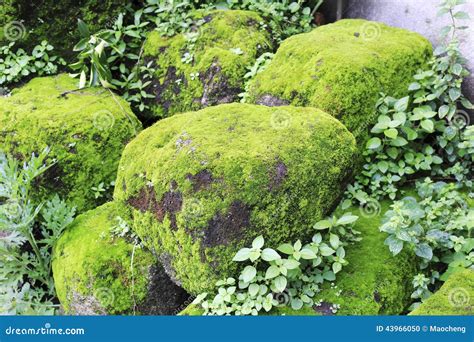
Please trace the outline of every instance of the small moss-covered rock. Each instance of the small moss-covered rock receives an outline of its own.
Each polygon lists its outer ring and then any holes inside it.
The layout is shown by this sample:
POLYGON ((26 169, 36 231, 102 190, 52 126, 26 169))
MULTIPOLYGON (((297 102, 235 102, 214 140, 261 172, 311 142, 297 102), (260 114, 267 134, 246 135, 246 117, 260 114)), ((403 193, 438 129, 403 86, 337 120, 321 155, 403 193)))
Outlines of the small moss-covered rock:
POLYGON ((58 193, 62 197, 77 207, 79 211, 94 207, 103 200, 96 197, 92 187, 96 187, 102 182, 105 189, 115 180, 118 163, 122 151, 127 142, 133 138, 140 129, 141 125, 134 115, 125 101, 107 90, 97 88, 80 90, 76 89, 76 81, 65 75, 54 77, 36 78, 14 92, 11 97, 0 97, 0 150, 12 155, 21 160, 29 158, 32 153, 40 153, 46 146, 50 147, 49 160, 56 159, 57 163, 38 179, 34 193, 37 200, 42 200, 54 193, 58 193))
POLYGON ((153 61, 153 65, 156 69, 154 80, 147 90, 156 96, 150 100, 151 112, 149 116, 153 119, 170 116, 175 113, 195 110, 212 105, 238 101, 238 94, 243 91, 244 83, 244 75, 248 72, 247 67, 252 65, 260 54, 271 49, 271 39, 269 33, 261 28, 260 23, 264 20, 255 13, 247 11, 227 11, 220 10, 207 13, 197 11, 194 15, 195 22, 199 23, 191 34, 182 34, 172 37, 161 37, 157 31, 150 32, 144 47, 144 58, 146 62, 153 61))
POLYGON ((56 243, 53 256, 53 273, 57 295, 66 313, 80 315, 111 314, 174 314, 188 297, 186 293, 172 282, 151 252, 139 246, 127 229, 126 218, 126 210, 115 203, 111 202, 79 216, 76 219, 56 243))
MULTIPOLYGON (((350 208, 346 210, 360 216, 354 227, 361 234, 362 240, 346 248, 346 260, 350 263, 338 273, 333 288, 328 283, 324 285, 322 291, 314 297, 315 302, 321 301, 321 304, 311 307, 305 307, 300 310, 296 311, 287 306, 274 309, 268 314, 273 315, 395 315, 403 313, 410 304, 410 296, 413 291, 411 280, 417 272, 415 256, 411 253, 404 251, 393 257, 384 242, 387 235, 378 230, 384 213, 392 202, 382 201, 380 208, 380 213, 376 213, 360 215, 359 207, 350 208), (331 307, 336 308, 335 304, 340 306, 337 312, 333 313, 331 307)), ((184 315, 200 315, 204 312, 197 306, 191 304, 179 314, 184 315)), ((276 298, 283 303, 289 302, 289 297, 285 294, 276 298)))
POLYGON ((453 274, 452 274, 439 290, 430 297, 416 309, 409 314, 412 315, 474 315, 474 269, 467 269, 453 274))
POLYGON ((261 233, 269 245, 276 245, 284 241, 307 237, 311 232, 308 227, 329 212, 337 202, 351 174, 353 159, 356 152, 355 139, 339 121, 317 109, 290 107, 273 108, 264 106, 240 104, 226 104, 164 119, 144 131, 126 147, 120 163, 114 198, 133 208, 136 232, 159 256, 167 271, 177 283, 193 294, 212 288, 217 278, 235 274, 237 265, 231 260, 236 251, 261 233))
POLYGON ((257 75, 249 91, 249 102, 273 106, 285 104, 317 107, 340 119, 354 135, 358 141, 363 140, 368 128, 376 120, 375 104, 381 92, 395 96, 405 94, 408 85, 417 69, 425 65, 431 54, 431 46, 428 40, 418 34, 405 30, 363 20, 341 20, 336 23, 316 28, 311 32, 294 36, 285 40, 277 51, 273 60, 265 70, 257 75))

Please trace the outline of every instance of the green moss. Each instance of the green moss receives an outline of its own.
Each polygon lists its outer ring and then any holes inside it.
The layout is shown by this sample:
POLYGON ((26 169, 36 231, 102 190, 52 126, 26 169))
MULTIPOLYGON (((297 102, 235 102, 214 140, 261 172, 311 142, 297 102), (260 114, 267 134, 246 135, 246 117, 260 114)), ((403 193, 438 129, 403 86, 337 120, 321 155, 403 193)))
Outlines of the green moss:
POLYGON ((120 12, 125 12, 127 7, 135 7, 144 1, 138 0, 131 1, 127 0, 64 0, 60 1, 50 0, 35 1, 27 0, 3 0, 0 9, 0 43, 5 40, 3 29, 4 25, 13 21, 22 22, 25 29, 22 38, 16 43, 29 50, 46 38, 63 57, 70 59, 76 53, 71 50, 80 39, 77 27, 77 20, 81 19, 87 23, 92 33, 102 29, 110 28, 120 12))
POLYGON ((430 297, 409 315, 474 315, 474 269, 466 269, 466 270, 455 273, 448 278, 448 279, 439 290, 430 297))
POLYGON ((183 33, 172 38, 166 37, 161 37, 157 31, 150 32, 144 47, 144 55, 145 61, 153 61, 157 69, 154 81, 150 86, 150 92, 154 93, 156 97, 152 101, 152 113, 148 113, 153 119, 170 116, 175 113, 199 109, 211 105, 238 101, 238 94, 243 91, 244 75, 248 72, 247 67, 252 65, 260 54, 271 49, 271 37, 267 31, 260 29, 260 23, 264 20, 255 13, 246 11, 219 11, 207 13, 197 12, 193 15, 195 20, 204 20, 204 24, 199 27, 197 40, 193 44, 183 33), (186 62, 181 59, 187 52, 193 56, 192 61, 186 62), (200 75, 192 78, 192 73, 200 75), (232 49, 240 49, 240 52, 232 49))
MULTIPOLYGON (((394 315, 402 313, 409 306, 412 289, 411 281, 417 272, 415 257, 412 253, 403 252, 396 256, 392 256, 388 248, 384 243, 386 234, 379 231, 382 217, 390 205, 391 201, 382 201, 379 215, 362 216, 358 207, 354 207, 347 210, 360 217, 354 228, 361 233, 362 240, 346 248, 348 264, 338 275, 333 287, 326 283, 322 290, 314 299, 323 303, 320 307, 314 305, 314 309, 306 307, 300 310, 296 311, 288 307, 283 307, 272 310, 269 315, 311 315, 332 314, 328 309, 330 305, 337 304, 341 305, 336 315, 394 315)), ((202 310, 194 305, 190 305, 180 315, 202 315, 202 310)))
POLYGON ((358 20, 341 20, 336 23, 316 28, 312 32, 296 35, 285 40, 277 51, 273 60, 265 71, 257 75, 249 91, 249 102, 261 104, 277 104, 282 101, 297 106, 315 106, 340 119, 354 135, 358 141, 363 140, 369 128, 376 118, 375 105, 380 92, 395 96, 404 95, 415 71, 419 68, 425 66, 432 49, 429 41, 418 34, 402 29, 390 27, 383 24, 356 19, 358 20))
POLYGON ((236 264, 229 261, 237 249, 251 242, 252 238, 262 233, 270 246, 284 241, 307 237, 311 232, 307 228, 330 211, 339 199, 351 170, 355 148, 355 140, 345 127, 332 117, 315 108, 282 107, 278 108, 241 104, 228 104, 174 116, 160 121, 144 131, 126 147, 121 160, 114 198, 135 208, 135 226, 140 237, 159 254, 168 260, 168 273, 176 272, 176 277, 187 291, 195 294, 213 287, 216 278, 235 273, 236 264))
POLYGON ((136 248, 124 238, 118 237, 111 234, 111 228, 117 224, 117 216, 126 217, 125 209, 114 203, 109 203, 79 216, 64 233, 55 245, 53 256, 53 272, 57 295, 66 313, 71 314, 105 314, 134 313, 134 305, 139 305, 145 298, 147 294, 148 277, 151 265, 157 262, 150 252, 140 248, 136 248), (133 252, 133 274, 131 267, 132 259, 133 252))
POLYGON ((122 151, 126 143, 133 137, 140 128, 140 124, 129 108, 127 103, 107 90, 98 88, 81 90, 76 90, 76 81, 65 75, 54 77, 37 78, 15 91, 11 97, 0 97, 0 149, 20 159, 28 159, 31 154, 41 152, 46 146, 50 146, 49 160, 56 159, 57 163, 39 178, 38 189, 34 193, 38 201, 43 200, 53 193, 57 193, 77 207, 79 211, 94 207, 103 200, 96 199, 91 188, 102 182, 106 186, 115 180, 117 166, 122 151))

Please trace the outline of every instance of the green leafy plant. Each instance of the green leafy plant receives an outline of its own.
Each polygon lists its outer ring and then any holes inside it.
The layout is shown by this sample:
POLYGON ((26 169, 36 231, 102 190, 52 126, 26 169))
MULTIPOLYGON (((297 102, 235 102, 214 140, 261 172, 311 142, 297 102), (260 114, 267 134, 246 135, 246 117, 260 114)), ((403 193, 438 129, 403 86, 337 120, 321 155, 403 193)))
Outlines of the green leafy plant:
POLYGON ((364 155, 366 162, 360 175, 356 176, 356 182, 348 188, 347 196, 364 204, 371 198, 379 199, 385 197, 395 199, 402 185, 407 182, 422 177, 429 176, 445 180, 453 180, 472 187, 472 173, 473 161, 472 156, 467 149, 473 150, 469 145, 472 140, 472 128, 465 130, 469 123, 469 115, 458 108, 462 106, 467 109, 473 109, 474 107, 461 93, 462 79, 469 74, 463 65, 465 61, 459 50, 459 42, 456 36, 457 31, 466 29, 466 26, 459 26, 457 20, 470 18, 466 13, 454 10, 461 1, 450 0, 442 2, 440 14, 450 13, 452 24, 442 29, 443 36, 451 34, 448 43, 435 50, 435 56, 430 63, 432 69, 421 71, 414 76, 414 81, 408 88, 408 96, 397 99, 383 94, 377 104, 378 122, 371 130, 372 137, 368 141, 364 155))
MULTIPOLYGON (((406 197, 393 203, 390 210, 386 212, 380 230, 389 234, 385 242, 394 256, 404 249, 412 250, 420 259, 420 269, 430 272, 441 270, 445 273, 436 277, 443 281, 451 274, 472 266, 474 261, 474 240, 472 233, 474 226, 474 209, 470 207, 464 195, 458 191, 459 186, 453 183, 438 182, 434 183, 428 178, 423 182, 416 183, 419 200, 414 197, 406 197)), ((414 280, 416 287, 413 298, 426 299, 428 294, 427 289, 428 283, 420 280, 420 276, 414 280)))
POLYGON ((54 304, 55 295, 54 284, 51 273, 51 248, 62 232, 72 221, 76 210, 70 207, 56 195, 46 202, 38 205, 33 203, 30 197, 34 180, 55 163, 45 163, 49 149, 45 150, 37 156, 33 154, 30 160, 21 166, 17 160, 0 153, 0 304, 0 312, 4 314, 52 314, 58 306, 54 304))
POLYGON ((193 303, 201 305, 205 315, 256 315, 263 310, 267 312, 276 307, 288 305, 295 310, 314 305, 314 296, 321 290, 320 286, 326 281, 334 281, 338 272, 347 264, 345 257, 345 245, 357 240, 357 233, 353 228, 353 224, 359 217, 350 214, 346 214, 339 218, 335 217, 317 222, 313 228, 318 231, 313 237, 311 242, 304 244, 299 240, 292 244, 286 243, 279 246, 276 250, 271 248, 264 248, 264 238, 259 236, 253 240, 251 247, 239 250, 232 260, 241 263, 246 263, 237 279, 231 278, 221 280, 216 283, 217 293, 211 298, 206 292, 197 296, 193 303))
POLYGON ((56 74, 59 67, 66 64, 63 59, 53 54, 54 47, 44 40, 39 45, 35 46, 29 55, 23 48, 15 49, 15 42, 12 42, 4 46, 0 46, 0 86, 4 87, 13 85, 29 77, 56 74))

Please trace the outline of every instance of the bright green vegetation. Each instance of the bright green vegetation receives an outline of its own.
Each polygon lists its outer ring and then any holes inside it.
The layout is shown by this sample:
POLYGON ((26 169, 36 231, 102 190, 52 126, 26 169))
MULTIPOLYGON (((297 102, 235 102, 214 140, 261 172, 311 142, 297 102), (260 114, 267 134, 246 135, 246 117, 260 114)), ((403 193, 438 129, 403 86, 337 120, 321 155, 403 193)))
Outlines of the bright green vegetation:
POLYGON ((227 11, 196 12, 194 19, 197 30, 171 37, 163 37, 156 30, 150 33, 144 47, 144 57, 145 63, 153 61, 152 65, 155 69, 153 80, 147 89, 154 95, 150 105, 152 113, 149 114, 156 119, 169 116, 175 113, 184 112, 222 103, 237 102, 239 93, 244 90, 244 76, 247 72, 247 67, 253 65, 258 56, 272 49, 271 35, 266 31, 261 29, 262 18, 253 12, 235 10, 227 11))
POLYGON ((0 153, 0 282, 0 315, 11 315, 54 314, 58 306, 52 303, 56 296, 51 270, 51 249, 63 231, 73 220, 75 213, 75 208, 70 207, 56 195, 44 203, 33 203, 29 195, 32 190, 34 182, 53 165, 44 163, 48 153, 48 148, 37 155, 34 155, 22 164, 12 157, 0 153))
MULTIPOLYGON (((404 312, 410 304, 411 280, 417 271, 414 254, 405 251, 394 257, 383 243, 387 235, 378 231, 383 215, 390 205, 390 201, 382 201, 380 211, 377 215, 366 214, 361 215, 354 225, 354 229, 360 232, 361 240, 345 247, 347 264, 338 275, 333 285, 325 282, 313 299, 316 304, 312 308, 304 307, 300 310, 292 310, 289 304, 292 298, 286 292, 275 298, 284 306, 270 311, 269 315, 331 315, 335 314, 348 315, 360 315, 399 314, 404 312)), ((204 312, 195 305, 191 305, 180 314, 185 315, 199 315, 204 312)), ((352 207, 347 210, 355 214, 359 213, 359 207, 352 207)))
POLYGON ((152 254, 139 246, 129 234, 118 232, 116 226, 121 223, 120 218, 125 216, 126 210, 114 203, 107 203, 93 210, 80 215, 65 232, 55 245, 53 257, 53 272, 57 295, 66 313, 71 314, 129 314, 134 313, 138 306, 146 299, 151 266, 157 262, 152 254))
POLYGON ((364 140, 367 129, 376 121, 375 105, 380 92, 398 95, 404 94, 408 85, 417 69, 426 65, 431 53, 431 44, 424 38, 416 33, 378 23, 361 20, 341 20, 336 23, 319 27, 308 33, 296 35, 285 40, 277 51, 273 60, 265 71, 257 75, 249 91, 249 101, 253 103, 272 105, 280 105, 284 103, 299 106, 315 106, 340 119, 358 140, 364 140))
POLYGON ((192 304, 199 304, 204 310, 204 315, 225 315, 229 314, 242 315, 258 315, 261 311, 269 312, 273 307, 282 304, 275 298, 287 296, 288 300, 287 305, 296 310, 314 305, 313 298, 325 281, 334 281, 338 272, 347 264, 345 257, 345 246, 352 242, 359 240, 357 232, 351 229, 358 216, 346 214, 342 216, 319 221, 313 227, 316 231, 310 242, 304 244, 299 240, 292 244, 288 243, 281 244, 276 250, 264 246, 265 240, 261 235, 254 239, 251 246, 240 249, 231 261, 247 263, 237 279, 231 277, 221 280, 216 283, 217 290, 213 298, 207 293, 202 293, 195 298, 192 304))
POLYGON ((474 270, 470 269, 465 270, 451 275, 448 279, 438 291, 424 302, 416 309, 409 314, 412 315, 474 315, 474 270))
POLYGON ((60 75, 56 77, 35 78, 24 86, 14 91, 11 97, 0 98, 0 126, 2 130, 0 137, 0 149, 22 161, 29 158, 33 152, 40 153, 47 145, 51 149, 47 160, 56 160, 55 165, 50 168, 39 178, 31 195, 37 201, 43 200, 55 193, 82 211, 100 203, 91 188, 98 185, 102 182, 108 186, 115 180, 117 166, 122 151, 126 143, 135 136, 141 126, 125 101, 104 89, 92 88, 85 90, 76 91, 75 81, 66 75, 60 75))
POLYGON ((164 259, 169 274, 173 274, 188 292, 196 294, 212 288, 217 279, 235 274, 237 267, 231 260, 235 253, 259 235, 263 235, 269 246, 277 246, 283 242, 309 238, 313 233, 307 228, 329 213, 337 203, 348 179, 356 150, 355 139, 337 120, 317 109, 289 107, 274 108, 244 104, 230 104, 207 108, 197 112, 178 115, 162 120, 144 131, 125 148, 120 164, 114 198, 134 208, 136 232, 145 243, 164 259))

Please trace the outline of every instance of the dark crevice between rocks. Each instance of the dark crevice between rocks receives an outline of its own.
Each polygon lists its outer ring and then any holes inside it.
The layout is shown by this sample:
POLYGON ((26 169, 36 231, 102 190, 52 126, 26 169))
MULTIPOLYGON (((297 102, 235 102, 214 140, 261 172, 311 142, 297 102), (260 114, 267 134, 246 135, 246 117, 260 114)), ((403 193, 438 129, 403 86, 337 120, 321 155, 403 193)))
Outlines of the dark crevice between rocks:
POLYGON ((204 107, 215 105, 234 102, 238 99, 238 95, 242 90, 241 88, 230 85, 228 78, 222 73, 222 69, 218 62, 214 61, 208 69, 203 74, 199 76, 200 80, 203 85, 203 93, 199 103, 204 107))
POLYGON ((326 302, 324 302, 324 301, 319 304, 321 305, 315 305, 313 306, 313 310, 318 313, 319 313, 324 316, 333 316, 334 314, 331 309, 332 303, 326 302))
POLYGON ((131 206, 143 212, 149 211, 153 213, 159 222, 163 222, 164 218, 168 213, 170 224, 172 229, 177 229, 176 214, 178 212, 182 209, 183 200, 181 192, 175 191, 177 187, 176 182, 172 182, 171 189, 163 195, 159 202, 156 199, 156 194, 153 187, 145 187, 140 190, 137 196, 129 198, 128 202, 131 206))
POLYGON ((183 304, 188 300, 190 296, 187 292, 172 281, 163 267, 159 264, 150 267, 149 272, 149 280, 147 294, 144 301, 139 304, 136 309, 140 314, 147 315, 177 315, 182 309, 183 304))

